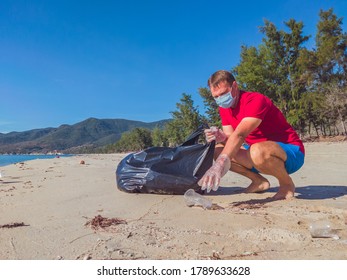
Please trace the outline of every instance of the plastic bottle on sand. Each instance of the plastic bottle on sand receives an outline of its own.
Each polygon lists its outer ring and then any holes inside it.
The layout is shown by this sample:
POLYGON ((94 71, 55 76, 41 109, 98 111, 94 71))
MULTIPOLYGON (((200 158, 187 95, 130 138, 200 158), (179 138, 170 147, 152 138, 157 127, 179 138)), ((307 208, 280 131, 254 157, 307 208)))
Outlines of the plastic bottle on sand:
POLYGON ((317 221, 311 224, 310 223, 309 229, 312 237, 315 238, 328 238, 339 239, 339 237, 338 235, 334 233, 333 229, 331 227, 330 223, 327 221, 317 221))
POLYGON ((186 191, 184 195, 184 198, 186 202, 187 206, 200 206, 204 208, 205 209, 210 209, 212 206, 212 201, 205 197, 197 193, 192 189, 190 189, 186 191))

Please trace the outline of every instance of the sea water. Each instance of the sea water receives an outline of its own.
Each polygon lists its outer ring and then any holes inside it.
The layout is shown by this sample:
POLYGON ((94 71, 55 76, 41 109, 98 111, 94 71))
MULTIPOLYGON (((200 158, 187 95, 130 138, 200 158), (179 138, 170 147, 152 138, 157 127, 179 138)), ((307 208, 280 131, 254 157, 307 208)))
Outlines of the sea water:
POLYGON ((0 166, 4 166, 21 162, 37 159, 49 159, 59 157, 57 156, 62 157, 70 156, 72 155, 67 155, 63 154, 65 155, 0 155, 0 166))

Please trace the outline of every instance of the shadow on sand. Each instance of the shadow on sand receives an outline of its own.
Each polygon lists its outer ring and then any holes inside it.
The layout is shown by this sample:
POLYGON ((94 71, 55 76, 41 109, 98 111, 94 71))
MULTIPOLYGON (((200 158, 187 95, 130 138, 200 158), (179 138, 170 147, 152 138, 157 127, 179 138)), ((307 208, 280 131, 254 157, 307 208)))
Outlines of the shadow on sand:
MULTIPOLYGON (((328 199, 335 198, 347 195, 347 186, 319 185, 310 185, 308 186, 296 187, 295 191, 296 195, 296 198, 301 199, 328 199)), ((244 187, 237 187, 220 187, 217 192, 213 192, 204 195, 211 195, 215 196, 222 195, 230 195, 243 193, 245 189, 244 187)), ((275 193, 278 191, 279 187, 273 187, 262 193, 275 193)))
MULTIPOLYGON (((296 187, 295 191, 296 195, 294 196, 298 199, 315 200, 331 199, 341 197, 347 195, 347 186, 343 186, 315 185, 310 185, 308 186, 296 187)), ((209 193, 214 196, 223 195, 233 195, 237 194, 244 193, 245 188, 241 187, 220 187, 217 192, 209 193)), ((271 194, 269 198, 256 199, 252 199, 233 203, 234 206, 246 205, 246 204, 250 205, 254 205, 265 204, 274 201, 272 198, 273 195, 271 194)), ((274 194, 278 191, 279 187, 271 188, 263 193, 272 193, 274 194)), ((209 195, 208 193, 204 195, 209 195)))
MULTIPOLYGON (((296 193, 296 198, 301 199, 306 199, 310 200, 319 199, 328 199, 341 197, 345 195, 347 195, 347 186, 317 185, 308 185, 310 186, 297 187, 295 191, 296 193)), ((277 188, 276 192, 279 189, 277 188)))

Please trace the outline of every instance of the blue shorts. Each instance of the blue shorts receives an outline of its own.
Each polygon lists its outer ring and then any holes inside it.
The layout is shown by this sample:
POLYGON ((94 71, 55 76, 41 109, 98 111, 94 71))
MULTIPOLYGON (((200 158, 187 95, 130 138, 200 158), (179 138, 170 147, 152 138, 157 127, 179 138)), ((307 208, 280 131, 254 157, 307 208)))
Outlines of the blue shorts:
MULTIPOLYGON (((280 145, 282 149, 286 152, 287 156, 287 160, 285 162, 285 168, 289 175, 295 172, 301 168, 304 163, 304 155, 300 150, 299 146, 290 144, 285 144, 281 142, 275 142, 280 145)), ((251 147, 247 144, 243 144, 243 147, 247 150, 251 147)), ((259 171, 253 167, 252 167, 251 171, 256 172, 254 173, 259 173, 259 171)))

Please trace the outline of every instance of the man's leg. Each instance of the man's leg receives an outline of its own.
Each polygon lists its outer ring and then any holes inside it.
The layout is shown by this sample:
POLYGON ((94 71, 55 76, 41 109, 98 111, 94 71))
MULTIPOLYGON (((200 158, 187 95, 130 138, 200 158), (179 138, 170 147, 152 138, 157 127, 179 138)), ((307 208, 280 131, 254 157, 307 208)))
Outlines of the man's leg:
POLYGON ((231 161, 231 166, 230 170, 246 177, 250 179, 251 183, 245 190, 246 193, 256 193, 263 192, 270 188, 270 184, 268 180, 258 173, 256 173, 234 161, 231 161))
POLYGON ((250 147, 249 152, 250 157, 254 167, 260 172, 266 174, 271 175, 278 179, 279 183, 279 190, 273 198, 276 199, 289 199, 294 197, 295 186, 291 178, 287 172, 285 168, 285 162, 287 158, 286 152, 275 142, 269 141, 254 144, 250 147))
MULTIPOLYGON (((250 152, 244 149, 240 149, 237 155, 231 161, 231 166, 230 170, 248 178, 251 180, 251 184, 246 188, 245 193, 251 193, 262 192, 269 189, 270 185, 267 179, 262 176, 261 175, 250 170, 254 166, 250 159, 249 153, 250 152)), ((217 144, 215 150, 214 158, 216 159, 223 150, 224 146, 220 144, 217 144)))

